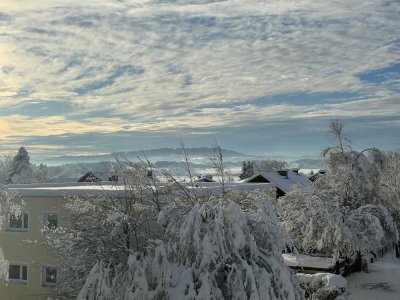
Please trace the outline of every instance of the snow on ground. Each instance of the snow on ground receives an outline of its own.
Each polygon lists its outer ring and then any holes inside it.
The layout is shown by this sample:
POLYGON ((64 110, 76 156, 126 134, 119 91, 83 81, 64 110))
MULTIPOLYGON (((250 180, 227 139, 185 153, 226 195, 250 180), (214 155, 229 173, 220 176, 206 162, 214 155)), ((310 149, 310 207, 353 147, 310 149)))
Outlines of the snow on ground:
POLYGON ((400 258, 395 257, 394 253, 389 253, 374 263, 368 265, 369 273, 361 272, 353 273, 346 278, 348 282, 348 290, 354 300, 400 300, 400 258))

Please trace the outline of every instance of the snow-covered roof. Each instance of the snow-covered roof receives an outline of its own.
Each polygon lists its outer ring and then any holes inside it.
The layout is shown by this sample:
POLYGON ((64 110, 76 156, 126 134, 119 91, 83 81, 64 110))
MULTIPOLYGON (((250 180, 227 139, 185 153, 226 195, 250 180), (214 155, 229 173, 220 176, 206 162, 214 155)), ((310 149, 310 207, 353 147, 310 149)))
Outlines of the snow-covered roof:
MULTIPOLYGON (((197 187, 196 185, 194 188, 188 185, 187 188, 198 196, 209 196, 218 195, 222 194, 223 189, 221 184, 217 182, 202 182, 200 183, 196 183, 197 187)), ((240 192, 248 192, 256 190, 269 191, 275 191, 276 189, 274 185, 269 183, 259 183, 255 184, 253 183, 249 184, 243 183, 224 183, 225 190, 232 190, 240 192)))
POLYGON ((282 175, 277 171, 266 171, 268 172, 263 172, 255 175, 245 181, 246 183, 254 182, 254 179, 260 176, 264 177, 266 180, 274 185, 285 193, 291 192, 293 188, 296 184, 302 187, 308 187, 311 183, 308 177, 302 174, 298 174, 297 172, 291 171, 284 171, 288 176, 282 175))
MULTIPOLYGON (((23 196, 28 197, 63 197, 67 195, 70 196, 81 196, 90 194, 94 195, 100 193, 106 193, 117 196, 123 194, 124 187, 123 185, 119 185, 115 182, 103 182, 99 183, 93 182, 74 182, 70 183, 53 183, 31 184, 16 184, 7 186, 8 188, 16 191, 23 196)), ((190 183, 183 183, 187 188, 195 192, 197 196, 216 195, 222 193, 222 188, 220 183, 216 182, 197 182, 193 188, 190 183)), ((265 191, 274 191, 276 187, 272 184, 266 183, 251 184, 239 183, 225 183, 225 189, 230 189, 244 192, 259 189, 265 191)), ((166 183, 156 183, 161 187, 166 183)))
MULTIPOLYGON (((335 264, 338 259, 330 257, 323 257, 304 255, 298 254, 300 255, 290 254, 282 254, 282 256, 286 265, 290 267, 301 267, 306 268, 325 269, 329 269, 335 266, 335 264)), ((339 259, 339 262, 343 261, 343 259, 339 259)))
POLYGON ((318 176, 323 175, 327 172, 324 170, 319 170, 314 174, 309 176, 310 181, 312 181, 312 182, 316 180, 318 176))
POLYGON ((122 190, 123 187, 112 183, 111 182, 107 183, 102 182, 101 184, 93 182, 86 183, 82 182, 72 182, 66 183, 53 183, 31 184, 18 184, 6 186, 10 189, 17 191, 21 195, 25 197, 54 197, 75 196, 79 196, 91 194, 97 194, 101 192, 113 193, 117 193, 122 190))
POLYGON ((88 181, 109 181, 112 175, 110 172, 102 171, 90 171, 88 172, 87 172, 82 176, 78 179, 78 182, 85 182, 87 181, 87 177, 96 177, 88 181), (94 179, 96 180, 93 180, 94 179))

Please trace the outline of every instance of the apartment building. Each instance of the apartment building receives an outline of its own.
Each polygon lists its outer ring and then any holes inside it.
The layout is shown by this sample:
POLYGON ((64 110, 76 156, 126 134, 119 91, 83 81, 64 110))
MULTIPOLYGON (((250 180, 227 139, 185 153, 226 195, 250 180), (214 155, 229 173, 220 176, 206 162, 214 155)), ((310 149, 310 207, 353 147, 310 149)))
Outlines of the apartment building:
POLYGON ((105 189, 98 185, 77 183, 66 183, 62 184, 47 184, 13 185, 8 188, 15 190, 22 196, 25 203, 21 218, 12 217, 4 224, 0 234, 0 246, 3 252, 5 258, 9 264, 9 282, 0 282, 0 300, 22 299, 43 300, 54 294, 54 289, 57 283, 57 271, 55 267, 55 261, 44 244, 45 236, 42 231, 46 226, 53 227, 62 226, 65 213, 63 206, 66 195, 77 196, 92 193, 100 193, 105 189))
MULTIPOLYGON (((77 196, 98 193, 116 193, 124 188, 113 183, 104 183, 100 184, 90 183, 71 183, 16 185, 9 186, 9 188, 15 190, 23 197, 25 204, 21 218, 10 217, 0 232, 0 246, 6 259, 9 263, 9 282, 0 282, 0 300, 10 300, 14 299, 23 300, 47 300, 49 296, 53 296, 57 282, 57 270, 55 266, 55 261, 44 243, 45 235, 41 230, 47 226, 52 227, 62 226, 66 212, 63 206, 65 202, 65 196, 77 196)), ((229 183, 224 188, 236 190, 247 191, 258 189, 264 191, 273 198, 277 190, 272 184, 260 183, 261 184, 229 183)), ((208 196, 222 193, 221 185, 217 183, 197 183, 195 187, 191 186, 186 187, 192 190, 199 196, 208 196)))

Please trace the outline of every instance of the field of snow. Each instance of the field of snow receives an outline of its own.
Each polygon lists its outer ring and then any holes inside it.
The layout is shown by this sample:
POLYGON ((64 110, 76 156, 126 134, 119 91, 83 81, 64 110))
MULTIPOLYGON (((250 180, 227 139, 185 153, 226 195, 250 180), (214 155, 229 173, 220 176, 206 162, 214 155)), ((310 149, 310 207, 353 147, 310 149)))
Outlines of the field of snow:
POLYGON ((346 278, 348 282, 348 290, 351 294, 353 300, 400 300, 400 258, 395 257, 394 253, 389 253, 374 263, 369 265, 369 273, 359 272, 353 273, 346 278))

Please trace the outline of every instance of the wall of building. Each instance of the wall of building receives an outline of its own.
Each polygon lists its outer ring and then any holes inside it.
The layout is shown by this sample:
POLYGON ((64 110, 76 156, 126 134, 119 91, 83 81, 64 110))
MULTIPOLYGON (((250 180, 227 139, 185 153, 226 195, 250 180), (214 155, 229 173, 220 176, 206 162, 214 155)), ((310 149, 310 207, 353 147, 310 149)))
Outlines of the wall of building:
POLYGON ((26 232, 12 231, 8 231, 5 223, 0 233, 0 245, 3 251, 5 258, 10 262, 24 263, 28 265, 27 279, 27 283, 0 283, 0 299, 5 300, 18 299, 23 300, 27 299, 34 300, 45 300, 48 296, 54 292, 52 287, 43 286, 42 281, 42 266, 54 266, 54 261, 43 243, 44 239, 44 234, 40 231, 43 227, 43 215, 46 213, 58 213, 58 225, 62 224, 62 209, 63 197, 23 197, 26 204, 24 211, 28 212, 28 229, 26 232))

